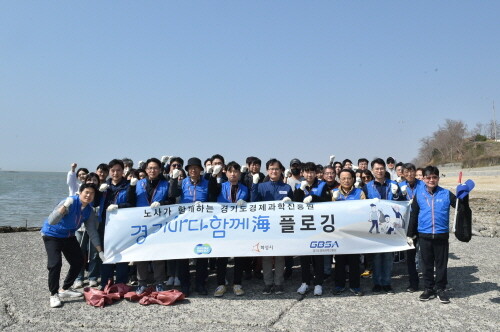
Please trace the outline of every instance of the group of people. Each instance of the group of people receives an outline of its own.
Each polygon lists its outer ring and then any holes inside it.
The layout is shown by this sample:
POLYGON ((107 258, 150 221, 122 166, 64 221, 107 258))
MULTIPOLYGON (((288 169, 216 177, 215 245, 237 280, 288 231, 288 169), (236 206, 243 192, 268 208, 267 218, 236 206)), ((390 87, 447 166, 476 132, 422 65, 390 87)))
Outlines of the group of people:
MULTIPOLYGON (((150 271, 154 280, 152 287, 158 292, 177 286, 188 297, 191 291, 190 260, 186 259, 146 262, 103 264, 104 240, 106 214, 113 210, 134 207, 152 207, 180 203, 215 202, 243 205, 248 202, 273 201, 314 203, 319 202, 367 199, 400 200, 412 201, 407 241, 412 248, 406 252, 409 281, 407 292, 419 291, 419 276, 416 264, 416 248, 420 247, 421 264, 423 273, 424 291, 419 298, 425 301, 437 296, 442 303, 449 303, 449 298, 445 291, 447 282, 448 238, 449 229, 448 222, 450 206, 455 206, 455 195, 439 186, 439 170, 433 166, 418 169, 411 163, 396 163, 392 156, 386 159, 376 158, 370 162, 365 158, 359 159, 356 167, 349 158, 337 163, 333 155, 326 166, 293 158, 286 169, 278 159, 271 159, 265 163, 266 175, 261 172, 262 162, 258 157, 248 157, 243 166, 233 161, 226 164, 224 157, 218 154, 202 162, 198 157, 189 158, 186 164, 181 157, 166 156, 141 161, 135 170, 130 159, 114 159, 106 164, 99 164, 94 173, 73 163, 67 177, 69 196, 60 202, 45 221, 41 230, 48 258, 47 266, 49 273, 50 307, 61 307, 61 298, 83 296, 77 289, 83 287, 84 275, 87 269, 89 286, 104 288, 108 282, 136 284, 136 293, 141 294, 148 289, 150 271), (59 282, 63 254, 71 266, 61 288, 59 282)), ((334 276, 333 294, 338 295, 346 291, 346 279, 348 270, 349 289, 356 297, 364 294, 360 287, 360 278, 371 276, 373 281, 372 292, 394 294, 391 284, 394 252, 363 254, 363 271, 360 254, 328 256, 318 255, 300 256, 301 284, 297 290, 298 294, 305 294, 311 289, 314 295, 322 296, 324 277, 334 276)), ((294 257, 234 257, 233 293, 238 296, 244 295, 242 280, 253 277, 262 278, 264 282, 263 294, 283 294, 284 280, 291 278, 294 257)), ((207 295, 208 268, 216 269, 217 283, 213 296, 222 297, 227 290, 228 281, 226 277, 228 258, 196 259, 195 290, 198 294, 207 295)))

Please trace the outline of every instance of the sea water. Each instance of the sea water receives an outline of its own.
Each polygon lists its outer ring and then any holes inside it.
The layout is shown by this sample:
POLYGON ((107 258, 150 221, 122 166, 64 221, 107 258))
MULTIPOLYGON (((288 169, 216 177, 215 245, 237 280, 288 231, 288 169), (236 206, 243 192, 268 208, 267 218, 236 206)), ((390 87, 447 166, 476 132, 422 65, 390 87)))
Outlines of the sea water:
POLYGON ((14 226, 41 227, 44 221, 52 211, 58 203, 67 197, 69 193, 68 187, 66 183, 66 172, 30 172, 0 171, 0 226, 14 226))

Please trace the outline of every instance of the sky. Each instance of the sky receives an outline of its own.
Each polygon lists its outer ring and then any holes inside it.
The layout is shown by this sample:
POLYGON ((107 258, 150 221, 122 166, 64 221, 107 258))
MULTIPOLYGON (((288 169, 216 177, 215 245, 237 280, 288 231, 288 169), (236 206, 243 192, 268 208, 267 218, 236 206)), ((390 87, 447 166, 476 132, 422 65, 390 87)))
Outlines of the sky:
POLYGON ((332 153, 337 160, 393 156, 398 161, 407 162, 417 156, 420 140, 433 132, 448 119, 461 120, 471 129, 478 123, 488 123, 493 117, 492 104, 500 105, 500 1, 58 1, 12 1, 0 1, 0 168, 4 170, 65 171, 73 161, 92 170, 100 163, 128 156, 136 162, 165 155, 206 158, 218 152, 229 161, 243 162, 247 156, 257 156, 265 162, 274 156, 287 164, 293 158, 325 164, 332 153))

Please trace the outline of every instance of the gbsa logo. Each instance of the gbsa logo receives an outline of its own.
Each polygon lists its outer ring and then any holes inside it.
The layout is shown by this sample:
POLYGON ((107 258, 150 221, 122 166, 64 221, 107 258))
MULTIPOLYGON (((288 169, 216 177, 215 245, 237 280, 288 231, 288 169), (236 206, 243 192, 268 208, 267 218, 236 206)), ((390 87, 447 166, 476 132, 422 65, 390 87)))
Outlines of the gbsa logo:
POLYGON ((210 254, 212 250, 211 246, 208 244, 199 244, 195 246, 194 251, 195 253, 199 255, 206 254, 210 254))
POLYGON ((313 241, 311 242, 310 243, 310 248, 338 248, 339 246, 337 242, 338 241, 313 241))

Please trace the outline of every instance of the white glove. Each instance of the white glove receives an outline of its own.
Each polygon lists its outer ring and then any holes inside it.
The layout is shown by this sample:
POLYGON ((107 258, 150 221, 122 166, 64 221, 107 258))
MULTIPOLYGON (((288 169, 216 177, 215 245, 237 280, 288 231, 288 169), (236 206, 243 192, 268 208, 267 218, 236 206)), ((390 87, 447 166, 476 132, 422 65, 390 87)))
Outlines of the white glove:
POLYGON ((67 197, 63 204, 63 205, 66 209, 70 209, 69 208, 73 203, 74 201, 72 197, 67 197))
POLYGON ((145 163, 143 160, 140 160, 138 163, 138 168, 143 168, 143 167, 145 163))
POLYGON ((160 206, 160 202, 156 201, 152 203, 151 203, 150 207, 153 208, 159 207, 160 206))
POLYGON ((307 204, 312 202, 313 197, 311 196, 313 195, 308 195, 310 196, 305 197, 303 201, 303 203, 307 203, 307 204))
POLYGON ((207 166, 206 172, 209 173, 209 174, 213 172, 213 166, 211 165, 209 166, 207 166))
POLYGON ((181 173, 182 172, 178 169, 174 169, 172 172, 171 178, 173 179, 177 179, 181 173))
POLYGON ((308 186, 308 182, 304 180, 304 181, 301 182, 300 189, 304 191, 305 191, 307 186, 308 186))
POLYGON ((241 206, 246 204, 248 202, 244 201, 246 200, 240 199, 236 202, 237 206, 241 206))
POLYGON ((291 202, 292 201, 290 197, 284 197, 282 200, 282 202, 291 202))
POLYGON ((401 191, 403 195, 406 195, 407 193, 407 185, 403 185, 402 187, 401 185, 401 191))
POLYGON ((399 176, 396 178, 396 182, 400 183, 401 181, 402 183, 402 178, 403 177, 399 176))
POLYGON ((354 184, 355 189, 356 188, 360 188, 361 184, 360 186, 360 183, 356 181, 354 184))
POLYGON ((252 176, 252 180, 253 184, 257 184, 259 182, 260 178, 259 174, 255 174, 252 176))
POLYGON ((200 201, 195 201, 194 204, 196 206, 197 206, 204 204, 200 201))
POLYGON ((107 190, 109 186, 107 183, 102 183, 104 184, 101 184, 99 188, 99 192, 103 192, 107 191, 107 190))
POLYGON ((170 156, 165 155, 161 157, 161 161, 162 163, 166 163, 167 161, 170 157, 170 156))
POLYGON ((332 196, 333 200, 337 200, 339 197, 340 193, 337 189, 337 191, 333 191, 332 196))
POLYGON ((330 160, 330 164, 332 164, 333 163, 335 159, 335 155, 330 155, 329 160, 330 160))
POLYGON ((106 260, 104 258, 104 252, 102 251, 99 252, 99 257, 101 260, 102 261, 106 260))
POLYGON ((414 247, 414 242, 412 238, 410 237, 405 238, 407 239, 407 242, 409 246, 414 247))
POLYGON ((246 173, 248 171, 248 167, 246 166, 242 166, 241 168, 241 172, 244 173, 246 173))
POLYGON ((393 183, 391 183, 391 191, 394 196, 397 193, 398 189, 398 185, 393 183))
POLYGON ((134 179, 133 177, 130 181, 130 185, 132 186, 136 186, 136 185, 138 181, 138 179, 134 177, 134 179))
POLYGON ((222 169, 222 165, 215 165, 213 168, 212 172, 212 176, 216 177, 221 171, 222 169))
POLYGON ((118 205, 116 204, 110 204, 107 209, 107 211, 113 211, 118 209, 118 205))
POLYGON ((290 169, 286 169, 284 173, 285 178, 290 177, 292 174, 290 169))

